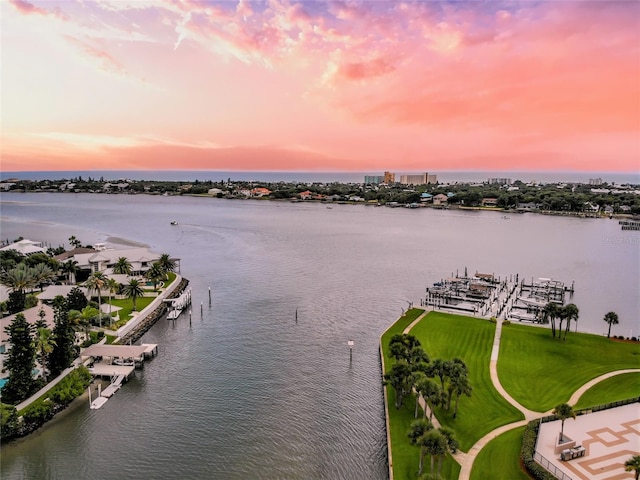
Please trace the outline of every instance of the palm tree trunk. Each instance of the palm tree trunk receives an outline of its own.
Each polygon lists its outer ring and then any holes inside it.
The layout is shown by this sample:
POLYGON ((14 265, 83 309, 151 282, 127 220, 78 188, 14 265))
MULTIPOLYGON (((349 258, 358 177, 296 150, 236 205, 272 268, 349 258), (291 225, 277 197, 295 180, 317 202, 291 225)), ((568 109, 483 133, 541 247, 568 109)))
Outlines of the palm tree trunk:
POLYGON ((422 474, 423 470, 424 451, 421 447, 420 456, 419 465, 418 476, 422 474))
POLYGON ((610 338, 610 332, 612 323, 610 322, 609 321, 609 325, 607 338, 610 338))
POLYGON ((419 405, 419 395, 416 395, 416 401, 414 414, 414 418, 417 418, 419 405))

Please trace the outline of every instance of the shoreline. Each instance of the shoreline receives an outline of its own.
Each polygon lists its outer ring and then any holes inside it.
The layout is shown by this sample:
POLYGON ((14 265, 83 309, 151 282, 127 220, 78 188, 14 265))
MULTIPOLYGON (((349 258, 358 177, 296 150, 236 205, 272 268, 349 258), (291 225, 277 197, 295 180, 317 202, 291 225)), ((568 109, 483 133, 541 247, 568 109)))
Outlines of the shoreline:
MULTIPOLYGON (((332 205, 350 205, 359 206, 416 209, 425 209, 493 212, 502 214, 506 217, 510 214, 521 215, 529 213, 534 214, 572 218, 640 221, 640 215, 632 213, 613 213, 558 210, 527 209, 509 208, 476 205, 470 206, 451 204, 436 205, 424 202, 399 204, 395 202, 382 203, 377 201, 367 201, 313 199, 229 196, 218 197, 214 195, 203 193, 195 193, 165 194, 145 192, 96 192, 92 191, 68 192, 55 190, 35 191, 10 190, 5 193, 35 194, 40 193, 67 194, 122 195, 143 195, 151 197, 182 197, 205 198, 219 200, 258 201, 262 202, 266 201, 281 203, 298 203, 324 205, 328 208, 332 205)), ((102 233, 99 235, 106 235, 105 242, 134 247, 149 247, 148 244, 102 233)), ((44 221, 21 221, 17 218, 0 216, 1 221, 14 222, 43 227, 56 227, 62 225, 44 221)), ((0 198, 0 204, 27 204, 27 202, 9 201, 0 198)))

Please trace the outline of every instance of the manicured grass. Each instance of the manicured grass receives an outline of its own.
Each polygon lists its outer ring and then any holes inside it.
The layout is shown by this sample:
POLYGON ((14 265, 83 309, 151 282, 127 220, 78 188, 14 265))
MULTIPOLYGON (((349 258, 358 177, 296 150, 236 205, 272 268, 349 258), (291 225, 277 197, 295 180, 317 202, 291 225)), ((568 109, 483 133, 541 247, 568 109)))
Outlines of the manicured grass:
MULTIPOLYGON (((117 313, 120 320, 128 320, 130 315, 133 310, 133 303, 131 299, 112 299, 111 304, 122 308, 117 313)), ((156 297, 138 297, 136 300, 136 307, 137 311, 141 311, 153 301, 156 297)))
POLYGON ((608 403, 640 396, 640 373, 628 373, 615 376, 604 380, 593 386, 582 395, 574 408, 578 409, 591 407, 608 403))
POLYGON ((450 413, 441 408, 436 410, 436 415, 441 424, 454 429, 462 451, 467 451, 475 442, 494 429, 502 425, 524 419, 523 414, 505 400, 494 387, 491 381, 489 369, 490 357, 496 325, 486 320, 471 317, 435 312, 431 312, 410 332, 419 339, 431 359, 440 358, 446 360, 459 357, 466 363, 469 371, 469 379, 473 389, 471 397, 464 396, 460 399, 457 419, 452 418, 455 401, 452 401, 450 413))
POLYGON ((602 374, 615 370, 640 367, 640 344, 615 342, 601 336, 570 332, 565 341, 552 338, 550 329, 512 324, 503 328, 498 365, 498 372, 501 383, 511 396, 524 406, 534 411, 545 412, 553 408, 557 404, 568 401, 572 393, 585 383, 602 374))
MULTIPOLYGON (((419 463, 419 448, 411 444, 408 435, 410 425, 414 418, 415 397, 409 395, 403 399, 403 406, 399 409, 395 409, 395 392, 393 388, 388 387, 388 406, 392 447, 392 455, 394 480, 416 480, 419 463)), ((448 454, 442 466, 441 478, 452 480, 458 478, 461 466, 448 454)), ((426 455, 424 461, 423 473, 428 473, 430 466, 430 457, 426 455)))
MULTIPOLYGON (((415 398, 411 396, 405 397, 402 408, 395 409, 395 392, 393 388, 386 386, 387 392, 392 458, 394 480, 412 480, 417 478, 419 459, 419 449, 411 444, 407 434, 414 417, 415 398)), ((390 369, 394 360, 389 356, 388 345, 390 338, 396 334, 401 334, 410 323, 424 312, 420 309, 411 309, 382 335, 382 342, 385 359, 385 369, 390 369)), ((450 479, 458 478, 460 466, 448 455, 442 467, 443 478, 450 479)), ((429 472, 429 458, 425 457, 425 472, 429 472)))
POLYGON ((519 458, 522 445, 522 438, 525 427, 521 427, 506 432, 489 442, 480 452, 473 465, 470 477, 471 480, 483 480, 487 479, 502 480, 529 480, 530 477, 524 472, 520 466, 519 458))

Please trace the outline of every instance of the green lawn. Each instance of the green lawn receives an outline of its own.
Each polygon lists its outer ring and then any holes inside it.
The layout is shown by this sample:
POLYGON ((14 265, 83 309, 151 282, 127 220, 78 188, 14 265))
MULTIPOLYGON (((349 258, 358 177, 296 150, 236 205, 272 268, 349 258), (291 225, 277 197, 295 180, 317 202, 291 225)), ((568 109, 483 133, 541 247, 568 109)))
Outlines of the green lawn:
POLYGON ((462 450, 467 452, 475 442, 494 429, 502 425, 524 419, 523 414, 505 400, 494 387, 491 381, 489 369, 490 357, 496 325, 488 321, 471 317, 435 312, 431 312, 410 332, 419 339, 430 358, 450 359, 454 357, 461 357, 469 368, 469 379, 473 389, 471 398, 463 396, 460 401, 457 419, 452 419, 454 405, 452 401, 451 412, 436 408, 436 415, 442 424, 454 429, 462 450))
POLYGON ((640 373, 628 373, 615 376, 598 383, 585 392, 580 398, 578 402, 575 406, 576 409, 586 408, 599 405, 640 396, 640 373))
POLYGON ((498 480, 528 480, 530 477, 521 469, 519 458, 522 445, 522 438, 525 427, 520 427, 504 433, 489 442, 480 452, 473 465, 470 477, 471 480, 483 480, 487 479, 498 480))
MULTIPOLYGON (((111 304, 118 307, 122 308, 117 312, 120 319, 128 319, 133 310, 133 304, 131 299, 112 299, 111 304)), ((138 297, 136 300, 136 310, 141 311, 153 301, 156 297, 138 297)))
MULTIPOLYGON (((418 448, 410 444, 407 434, 414 417, 415 398, 412 396, 404 398, 402 409, 395 409, 395 393, 394 388, 387 388, 391 445, 394 480, 412 480, 417 478, 419 459, 419 452, 418 448)), ((385 367, 389 370, 394 361, 388 354, 388 344, 391 337, 401 332, 424 311, 420 309, 411 309, 385 332, 382 337, 383 350, 385 357, 385 367)), ((443 464, 442 471, 443 478, 450 479, 457 479, 461 468, 449 455, 443 464)), ((425 473, 429 468, 429 461, 428 456, 425 460, 425 473)))
POLYGON ((513 324, 503 327, 498 366, 498 372, 501 383, 511 396, 527 408, 544 413, 560 403, 568 401, 572 393, 585 383, 602 374, 620 369, 640 368, 640 344, 615 342, 602 336, 570 332, 565 341, 552 338, 550 329, 513 324))

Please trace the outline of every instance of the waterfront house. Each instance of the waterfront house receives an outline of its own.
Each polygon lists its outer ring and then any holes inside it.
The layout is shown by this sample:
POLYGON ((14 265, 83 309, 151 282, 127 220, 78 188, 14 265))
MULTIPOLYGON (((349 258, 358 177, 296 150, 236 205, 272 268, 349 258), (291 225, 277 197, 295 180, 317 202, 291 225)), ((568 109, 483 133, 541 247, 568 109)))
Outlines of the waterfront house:
POLYGON ((17 242, 15 242, 1 248, 0 247, 0 251, 14 250, 21 254, 26 255, 31 255, 35 253, 42 253, 46 252, 46 249, 42 247, 42 243, 40 242, 33 241, 26 239, 24 239, 17 242))
POLYGON ((132 275, 143 275, 151 266, 155 261, 159 260, 161 255, 142 247, 137 248, 119 249, 96 251, 74 255, 73 259, 78 262, 77 267, 82 270, 89 270, 91 273, 96 272, 102 272, 108 275, 113 273, 113 268, 119 258, 124 257, 130 262, 132 269, 132 275))
POLYGON ((438 194, 433 197, 433 204, 436 205, 445 205, 448 203, 448 199, 447 195, 443 194, 438 194))
POLYGON ((262 197, 270 195, 272 193, 269 189, 261 187, 255 187, 257 188, 253 188, 250 192, 250 196, 259 198, 262 197))
POLYGON ((533 202, 524 202, 519 204, 517 210, 522 212, 527 211, 533 211, 538 209, 539 205, 533 202))
POLYGON ((420 197, 420 201, 424 203, 429 202, 431 202, 433 199, 433 195, 429 193, 423 192, 420 197))
POLYGON ((483 198, 482 201, 482 206, 485 207, 496 207, 498 199, 496 198, 483 198))

